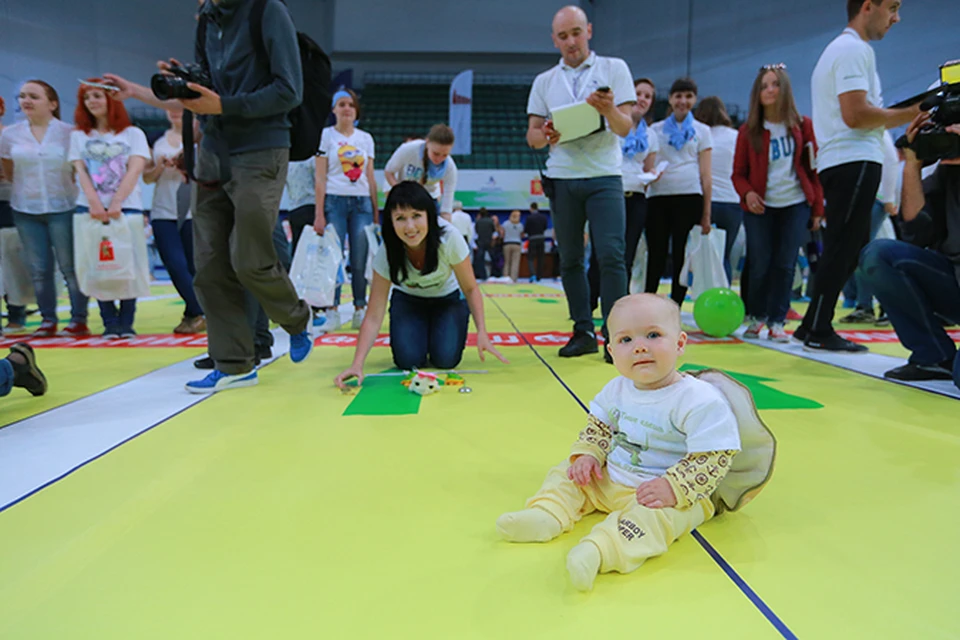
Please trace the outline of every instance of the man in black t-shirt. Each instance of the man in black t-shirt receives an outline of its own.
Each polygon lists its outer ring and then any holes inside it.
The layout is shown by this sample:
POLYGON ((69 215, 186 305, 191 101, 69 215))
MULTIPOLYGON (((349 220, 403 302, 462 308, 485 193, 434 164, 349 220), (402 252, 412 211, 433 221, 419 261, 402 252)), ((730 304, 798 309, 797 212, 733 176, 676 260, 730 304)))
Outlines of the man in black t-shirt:
POLYGON ((537 203, 531 203, 530 210, 524 226, 524 232, 528 238, 528 267, 531 283, 543 279, 546 232, 549 224, 547 216, 540 212, 537 203))
MULTIPOLYGON (((953 340, 944 328, 944 324, 960 324, 960 159, 942 160, 933 174, 921 182, 922 165, 912 150, 907 149, 904 168, 901 212, 904 241, 876 240, 863 249, 860 263, 863 274, 890 319, 900 341, 911 353, 908 363, 884 373, 886 378, 907 381, 934 380, 952 380, 960 389, 960 355, 953 340)), ((907 138, 912 141, 929 114, 923 113, 914 120, 907 132, 907 138)), ((946 128, 949 132, 960 135, 960 124, 946 128)))

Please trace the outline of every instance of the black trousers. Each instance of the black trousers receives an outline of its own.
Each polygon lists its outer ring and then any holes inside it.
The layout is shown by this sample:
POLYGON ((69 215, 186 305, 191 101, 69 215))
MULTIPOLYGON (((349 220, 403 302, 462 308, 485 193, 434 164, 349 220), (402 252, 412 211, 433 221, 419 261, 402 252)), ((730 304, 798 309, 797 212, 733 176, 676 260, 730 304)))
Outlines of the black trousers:
POLYGON ((528 265, 528 269, 530 276, 540 280, 544 278, 545 246, 545 239, 540 238, 529 240, 527 257, 528 265))
POLYGON ((666 264, 669 246, 672 250, 672 277, 671 298, 679 304, 683 302, 688 288, 680 281, 680 275, 683 265, 688 236, 693 227, 703 218, 703 195, 691 194, 689 195, 658 196, 647 199, 647 216, 645 230, 648 247, 648 266, 646 276, 646 293, 656 293, 666 264))
POLYGON ((832 167, 819 173, 826 201, 825 214, 826 227, 823 231, 823 251, 819 259, 810 304, 801 326, 814 336, 819 337, 833 333, 832 322, 838 297, 844 285, 856 269, 861 251, 869 241, 871 213, 881 179, 882 165, 873 162, 861 161, 832 167))

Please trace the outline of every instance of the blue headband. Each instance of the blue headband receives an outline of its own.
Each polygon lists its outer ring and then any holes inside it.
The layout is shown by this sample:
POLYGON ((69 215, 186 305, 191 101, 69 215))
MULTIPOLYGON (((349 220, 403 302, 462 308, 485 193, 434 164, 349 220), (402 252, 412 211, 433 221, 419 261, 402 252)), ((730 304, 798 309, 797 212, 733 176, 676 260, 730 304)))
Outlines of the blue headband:
POLYGON ((335 107, 335 106, 339 99, 343 98, 347 98, 353 100, 351 94, 344 90, 339 90, 333 95, 331 107, 335 107))

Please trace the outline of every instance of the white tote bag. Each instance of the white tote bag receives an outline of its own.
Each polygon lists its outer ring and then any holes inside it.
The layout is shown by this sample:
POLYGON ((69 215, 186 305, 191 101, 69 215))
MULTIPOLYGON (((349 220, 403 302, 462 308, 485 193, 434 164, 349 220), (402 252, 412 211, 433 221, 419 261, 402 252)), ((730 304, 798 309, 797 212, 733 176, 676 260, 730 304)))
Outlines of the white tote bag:
POLYGON ((715 228, 704 238, 700 225, 695 227, 691 230, 687 243, 684 263, 680 276, 681 282, 687 283, 691 272, 693 276, 688 292, 694 300, 703 292, 716 287, 729 288, 729 282, 726 276, 723 265, 723 256, 725 244, 725 230, 715 228))
POLYGON ((631 274, 628 274, 630 278, 629 285, 629 293, 633 294, 638 293, 643 293, 645 290, 645 285, 648 257, 648 249, 645 234, 642 234, 636 250, 631 274))
POLYGON ((0 269, 2 269, 2 281, 3 293, 7 296, 8 304, 12 306, 25 306, 34 304, 36 300, 31 274, 26 263, 26 259, 20 237, 16 228, 5 228, 0 230, 0 269))
POLYGON ((374 258, 378 250, 381 243, 380 233, 378 233, 379 225, 371 224, 365 226, 364 230, 367 240, 367 253, 364 276, 368 284, 373 281, 373 266, 374 258))
POLYGON ((126 214, 105 224, 85 214, 78 214, 73 217, 75 266, 79 287, 83 293, 98 300, 122 300, 149 296, 150 274, 143 215, 137 214, 126 214))
POLYGON ((332 224, 327 224, 323 236, 318 236, 311 226, 304 227, 292 261, 290 277, 300 298, 313 307, 330 307, 334 305, 336 287, 344 282, 342 245, 336 230, 332 224))

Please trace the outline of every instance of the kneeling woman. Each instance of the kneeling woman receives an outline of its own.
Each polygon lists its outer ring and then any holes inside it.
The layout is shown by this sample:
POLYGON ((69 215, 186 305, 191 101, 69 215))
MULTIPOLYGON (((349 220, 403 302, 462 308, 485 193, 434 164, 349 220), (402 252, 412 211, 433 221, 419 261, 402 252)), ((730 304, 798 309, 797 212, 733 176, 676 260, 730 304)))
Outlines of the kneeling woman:
POLYGON ((474 278, 468 245, 451 224, 438 218, 436 203, 424 187, 416 182, 400 182, 391 189, 385 207, 387 220, 383 226, 383 243, 374 259, 374 275, 366 314, 360 328, 356 352, 351 366, 336 376, 335 383, 343 389, 347 380, 356 377, 362 384, 364 363, 376 339, 384 317, 392 283, 395 287, 390 297, 390 342, 395 366, 404 370, 427 367, 450 370, 460 363, 466 342, 469 316, 473 315, 477 331, 477 348, 482 361, 486 351, 506 363, 506 359, 493 347, 486 333, 482 294, 474 278))

